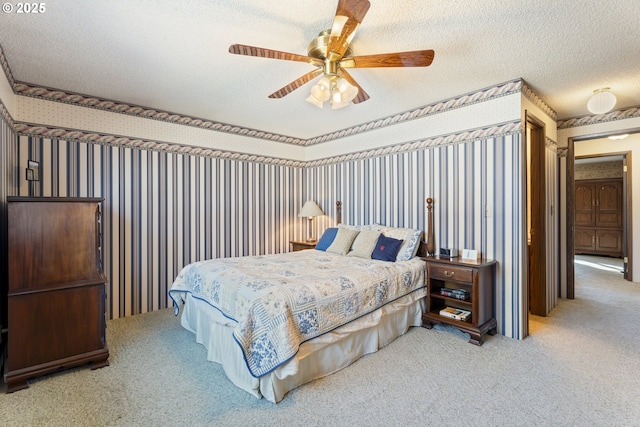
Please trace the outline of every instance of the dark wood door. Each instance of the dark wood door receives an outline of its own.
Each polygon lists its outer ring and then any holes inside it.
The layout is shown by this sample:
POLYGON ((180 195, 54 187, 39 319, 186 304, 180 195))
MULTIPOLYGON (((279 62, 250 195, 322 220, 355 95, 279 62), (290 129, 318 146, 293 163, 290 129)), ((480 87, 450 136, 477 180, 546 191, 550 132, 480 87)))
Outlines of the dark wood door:
POLYGON ((527 181, 528 185, 527 196, 529 236, 528 255, 528 284, 529 310, 532 315, 546 316, 548 312, 547 305, 546 260, 546 197, 544 189, 546 188, 545 159, 545 132, 544 125, 527 114, 527 134, 526 143, 529 154, 527 168, 527 181))

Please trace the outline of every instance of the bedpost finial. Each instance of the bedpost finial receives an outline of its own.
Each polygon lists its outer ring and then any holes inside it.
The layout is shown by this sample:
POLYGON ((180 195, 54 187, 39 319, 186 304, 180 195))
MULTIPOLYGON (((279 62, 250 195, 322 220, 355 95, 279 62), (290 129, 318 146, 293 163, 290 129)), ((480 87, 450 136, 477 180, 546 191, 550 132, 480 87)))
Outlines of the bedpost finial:
POLYGON ((433 228, 432 207, 433 199, 430 197, 426 199, 427 205, 427 217, 428 215, 427 224, 428 222, 427 231, 427 252, 428 256, 435 256, 435 244, 433 236, 434 233, 433 228))

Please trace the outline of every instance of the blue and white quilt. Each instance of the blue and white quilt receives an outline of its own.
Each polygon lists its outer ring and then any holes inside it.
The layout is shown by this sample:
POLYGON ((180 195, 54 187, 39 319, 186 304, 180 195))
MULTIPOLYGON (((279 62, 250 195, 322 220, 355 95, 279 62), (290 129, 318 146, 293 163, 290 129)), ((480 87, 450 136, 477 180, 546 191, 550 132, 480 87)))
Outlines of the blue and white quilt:
POLYGON ((254 377, 260 377, 271 372, 294 356, 303 342, 319 336, 373 311, 409 293, 417 292, 425 296, 425 262, 418 258, 407 261, 388 262, 340 255, 314 250, 305 250, 282 254, 216 259, 192 263, 183 268, 169 292, 178 313, 179 303, 185 301, 188 292, 195 298, 204 300, 236 324, 232 335, 241 348, 249 370, 254 377))

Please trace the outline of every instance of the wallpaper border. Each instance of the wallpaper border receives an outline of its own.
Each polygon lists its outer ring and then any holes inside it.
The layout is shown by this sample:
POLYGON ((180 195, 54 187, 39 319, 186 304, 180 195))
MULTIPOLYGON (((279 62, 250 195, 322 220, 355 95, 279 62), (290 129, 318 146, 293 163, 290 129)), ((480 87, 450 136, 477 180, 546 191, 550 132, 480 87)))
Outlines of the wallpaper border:
POLYGON ((346 162, 363 159, 379 157, 387 155, 419 150, 437 146, 445 146, 466 143, 493 137, 515 134, 521 132, 521 125, 520 120, 497 124, 492 126, 467 130, 455 133, 411 141, 376 149, 368 150, 306 162, 306 167, 314 167, 346 162))
POLYGON ((596 115, 591 115, 572 118, 557 121, 557 130, 584 126, 620 120, 640 117, 640 106, 637 106, 596 115))
POLYGON ((430 147, 460 144, 491 137, 520 133, 522 129, 520 120, 510 122, 500 123, 492 126, 467 130, 460 132, 406 142, 381 148, 367 150, 311 161, 302 161, 240 153, 208 148, 142 139, 116 135, 61 128, 48 127, 43 125, 20 122, 15 123, 13 127, 17 135, 42 137, 89 143, 98 145, 117 146, 151 151, 175 153, 210 158, 220 158, 301 168, 308 168, 351 161, 352 160, 378 157, 386 155, 418 150, 430 147))
MULTIPOLYGON (((0 45, 0 64, 11 87, 14 88, 15 86, 15 80, 13 76, 5 54, 1 44, 0 45)), ((15 88, 14 91, 15 93, 15 88)))
POLYGON ((304 167, 305 162, 301 161, 249 154, 223 150, 186 145, 168 142, 157 141, 124 136, 73 129, 57 128, 36 124, 17 122, 13 128, 18 135, 31 136, 36 136, 110 146, 120 146, 142 150, 183 154, 211 158, 221 158, 260 163, 274 164, 293 167, 304 167))
POLYGON ((304 146, 310 146, 369 131, 444 112, 519 92, 523 89, 523 82, 520 78, 425 106, 316 137, 305 139, 262 131, 223 123, 120 102, 32 84, 23 82, 14 82, 12 86, 16 94, 44 100, 63 103, 165 122, 250 137, 282 143, 304 146))
POLYGON ((3 101, 0 98, 0 114, 7 122, 10 127, 15 131, 15 123, 11 115, 5 105, 3 101))

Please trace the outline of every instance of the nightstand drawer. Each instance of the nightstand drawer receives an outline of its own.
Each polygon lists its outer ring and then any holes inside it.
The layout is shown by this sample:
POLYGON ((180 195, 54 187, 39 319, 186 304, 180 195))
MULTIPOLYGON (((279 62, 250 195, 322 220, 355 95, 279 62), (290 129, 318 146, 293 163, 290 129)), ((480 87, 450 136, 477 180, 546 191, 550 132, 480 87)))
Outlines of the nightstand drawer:
POLYGON ((472 282, 474 270, 470 268, 466 268, 454 266, 445 266, 430 264, 428 271, 429 277, 432 279, 445 280, 450 280, 464 282, 472 282))

